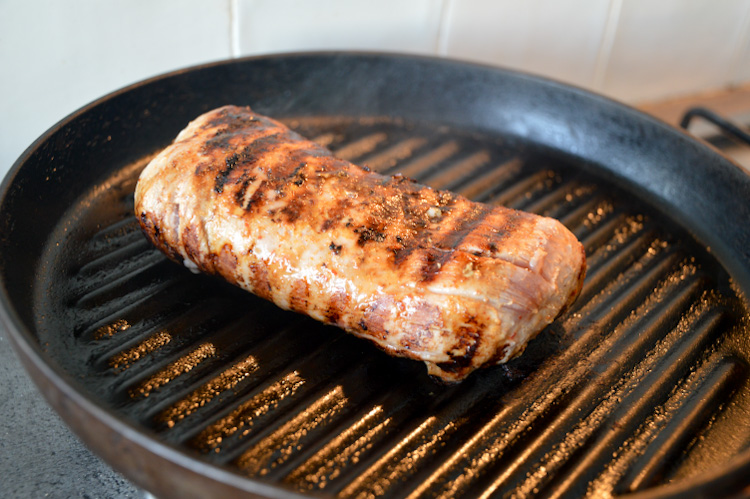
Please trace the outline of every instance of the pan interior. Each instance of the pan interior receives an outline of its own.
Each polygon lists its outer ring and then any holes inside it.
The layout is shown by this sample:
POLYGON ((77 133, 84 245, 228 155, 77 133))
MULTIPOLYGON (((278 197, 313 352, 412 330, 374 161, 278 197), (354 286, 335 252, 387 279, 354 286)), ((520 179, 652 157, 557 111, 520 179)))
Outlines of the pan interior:
POLYGON ((724 465, 750 445, 750 388, 748 384, 748 313, 728 274, 702 246, 661 213, 596 174, 595 169, 515 139, 387 118, 320 117, 285 120, 291 127, 333 150, 339 156, 387 174, 400 172, 432 187, 453 190, 473 199, 559 218, 585 245, 590 268, 581 297, 572 308, 535 339, 519 359, 476 373, 459 386, 444 386, 428 378, 421 363, 389 357, 363 341, 278 308, 214 278, 195 275, 162 257, 142 236, 132 212, 134 184, 149 155, 121 167, 92 187, 63 214, 46 245, 33 294, 38 340, 49 357, 97 401, 146 432, 203 462, 224 466, 242 476, 303 491, 346 497, 362 495, 464 496, 551 493, 564 496, 616 495, 694 478, 724 465))

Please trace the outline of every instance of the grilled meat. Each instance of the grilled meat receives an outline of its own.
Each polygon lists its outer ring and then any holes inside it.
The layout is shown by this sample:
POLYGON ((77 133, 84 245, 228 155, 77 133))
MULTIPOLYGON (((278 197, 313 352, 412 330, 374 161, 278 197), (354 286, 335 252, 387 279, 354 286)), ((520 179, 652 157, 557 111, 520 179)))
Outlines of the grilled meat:
POLYGON ((168 256, 192 269, 217 275, 286 309, 297 311, 367 339, 390 354, 425 361, 430 374, 449 382, 462 380, 476 368, 504 362, 522 352, 527 343, 577 297, 585 272, 585 253, 576 238, 558 221, 509 209, 478 204, 450 192, 434 190, 398 175, 389 178, 336 158, 324 148, 305 139, 278 122, 241 107, 227 106, 199 116, 143 170, 135 192, 135 212, 147 237, 168 256))

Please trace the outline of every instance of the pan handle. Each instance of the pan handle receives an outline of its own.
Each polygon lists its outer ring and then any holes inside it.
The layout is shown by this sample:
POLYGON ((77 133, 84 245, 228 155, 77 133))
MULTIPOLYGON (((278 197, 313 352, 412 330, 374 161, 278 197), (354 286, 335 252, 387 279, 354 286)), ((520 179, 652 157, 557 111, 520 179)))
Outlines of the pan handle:
POLYGON ((716 125, 721 131, 738 139, 750 146, 750 134, 743 130, 738 126, 722 117, 714 112, 702 107, 692 107, 684 115, 680 123, 680 127, 687 130, 691 120, 695 117, 700 117, 716 125))

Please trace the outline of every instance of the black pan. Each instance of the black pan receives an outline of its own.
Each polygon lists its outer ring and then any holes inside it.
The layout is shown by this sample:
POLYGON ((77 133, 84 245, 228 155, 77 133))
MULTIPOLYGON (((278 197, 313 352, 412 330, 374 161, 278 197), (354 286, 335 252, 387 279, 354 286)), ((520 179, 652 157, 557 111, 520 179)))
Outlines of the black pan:
POLYGON ((21 360, 50 403, 89 446, 128 478, 160 497, 223 497, 245 493, 271 497, 384 495, 389 496, 561 496, 641 494, 650 497, 737 494, 750 488, 750 347, 746 298, 750 285, 750 178, 726 158, 680 131, 608 99, 552 81, 510 71, 439 59, 371 54, 306 54, 241 59, 193 68, 139 83, 92 103, 51 128, 18 159, 2 185, 0 255, 2 315, 21 360), (338 330, 281 310, 212 278, 193 275, 162 257, 145 242, 132 215, 132 190, 139 171, 192 117, 227 103, 246 105, 279 119, 349 159, 387 173, 402 172, 434 187, 453 189, 475 199, 555 216, 568 225, 584 243, 591 268, 578 303, 533 341, 524 355, 508 364, 476 373, 459 386, 445 387, 429 379, 419 363, 392 358, 338 330))

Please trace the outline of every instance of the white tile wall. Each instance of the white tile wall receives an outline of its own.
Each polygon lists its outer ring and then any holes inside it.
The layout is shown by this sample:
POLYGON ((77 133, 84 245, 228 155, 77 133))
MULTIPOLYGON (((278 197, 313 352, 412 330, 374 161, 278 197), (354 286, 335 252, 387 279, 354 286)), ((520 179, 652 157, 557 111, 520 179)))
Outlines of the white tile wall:
POLYGON ((87 103, 121 87, 157 74, 197 63, 229 57, 230 0, 0 0, 0 177, 4 175, 12 163, 34 139, 63 117, 87 103))
POLYGON ((409 0, 0 0, 0 176, 36 137, 68 113, 106 93, 146 77, 206 61, 246 55, 303 50, 342 49, 407 52, 468 59, 544 75, 588 88, 633 103, 750 81, 750 0, 735 0, 409 0))
POLYGON ((243 55, 304 50, 335 50, 339 49, 393 51, 426 54, 435 54, 441 14, 442 0, 387 0, 365 1, 325 0, 240 0, 237 8, 239 49, 243 55))
POLYGON ((735 61, 746 25, 749 3, 745 0, 725 0, 718 2, 699 0, 625 0, 622 5, 610 54, 601 88, 603 92, 628 101, 649 99, 669 94, 686 94, 708 88, 718 87, 733 79, 735 61))
POLYGON ((566 82, 589 87, 594 80, 599 49, 605 34, 609 9, 609 2, 597 0, 568 0, 559 2, 544 0, 510 1, 481 0, 450 0, 447 10, 440 53, 449 57, 472 60, 495 65, 501 65, 558 79, 566 82))
POLYGON ((750 81, 750 7, 745 7, 744 17, 741 21, 742 28, 737 44, 737 49, 736 58, 730 61, 729 76, 731 83, 738 84, 750 81))

